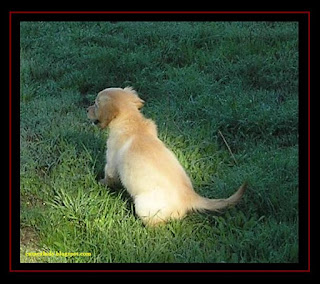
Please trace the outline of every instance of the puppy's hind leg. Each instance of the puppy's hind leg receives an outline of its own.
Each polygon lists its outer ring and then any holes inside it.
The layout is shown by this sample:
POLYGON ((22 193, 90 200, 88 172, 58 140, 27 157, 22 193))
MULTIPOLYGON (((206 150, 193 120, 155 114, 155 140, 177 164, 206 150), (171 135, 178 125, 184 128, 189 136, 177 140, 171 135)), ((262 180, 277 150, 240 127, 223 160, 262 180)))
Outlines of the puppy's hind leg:
POLYGON ((158 216, 150 216, 140 215, 136 212, 138 216, 146 227, 154 227, 158 226, 162 224, 165 224, 167 220, 163 219, 158 216))

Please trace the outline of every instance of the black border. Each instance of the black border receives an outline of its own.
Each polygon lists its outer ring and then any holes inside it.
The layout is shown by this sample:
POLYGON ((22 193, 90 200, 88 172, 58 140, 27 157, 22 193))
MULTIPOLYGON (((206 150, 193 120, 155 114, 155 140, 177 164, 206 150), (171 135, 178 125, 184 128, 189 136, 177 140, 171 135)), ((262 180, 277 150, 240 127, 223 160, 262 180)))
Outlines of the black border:
POLYGON ((308 116, 310 77, 309 73, 310 67, 309 25, 310 15, 309 11, 286 12, 210 12, 206 11, 200 12, 120 12, 84 12, 79 11, 71 12, 46 12, 32 11, 26 12, 12 11, 9 16, 11 35, 9 35, 9 65, 12 75, 9 89, 11 93, 12 115, 9 122, 12 132, 12 147, 10 160, 12 164, 11 179, 12 184, 11 191, 12 202, 10 206, 9 219, 12 231, 8 235, 12 237, 9 246, 9 258, 12 262, 9 266, 9 272, 24 272, 31 271, 38 272, 63 271, 67 272, 80 271, 86 272, 93 271, 116 272, 153 271, 214 272, 239 272, 243 271, 252 272, 310 272, 310 244, 309 223, 310 219, 308 210, 309 198, 309 156, 308 149, 309 123, 308 116), (20 136, 19 97, 20 91, 19 87, 20 81, 20 21, 295 21, 299 22, 299 165, 299 263, 295 264, 288 263, 272 264, 219 264, 215 263, 165 264, 68 264, 20 263, 20 213, 19 168, 20 154, 19 147, 20 136))
POLYGON ((13 12, 18 21, 299 21, 303 18, 304 12, 252 12, 240 11, 230 12, 218 11, 214 12, 206 11, 148 11, 112 11, 108 12, 94 11, 34 11, 22 12, 16 11, 18 12, 13 12))

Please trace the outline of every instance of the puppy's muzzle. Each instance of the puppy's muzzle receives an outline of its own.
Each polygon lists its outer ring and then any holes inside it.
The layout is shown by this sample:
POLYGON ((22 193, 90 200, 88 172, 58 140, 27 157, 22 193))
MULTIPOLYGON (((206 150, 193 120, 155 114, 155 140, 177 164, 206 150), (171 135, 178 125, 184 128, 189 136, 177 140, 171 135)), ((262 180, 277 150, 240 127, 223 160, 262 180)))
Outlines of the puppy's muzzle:
POLYGON ((94 111, 94 106, 91 106, 87 108, 87 115, 88 117, 94 125, 96 125, 100 123, 100 121, 99 120, 95 118, 94 111))

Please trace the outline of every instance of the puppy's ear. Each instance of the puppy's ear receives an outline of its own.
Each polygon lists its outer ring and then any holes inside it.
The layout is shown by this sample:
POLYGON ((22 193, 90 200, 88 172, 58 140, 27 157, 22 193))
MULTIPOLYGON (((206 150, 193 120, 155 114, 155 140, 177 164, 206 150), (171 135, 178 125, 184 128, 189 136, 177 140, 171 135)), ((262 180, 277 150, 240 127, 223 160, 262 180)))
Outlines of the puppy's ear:
POLYGON ((145 102, 144 100, 140 99, 136 91, 131 87, 127 87, 123 89, 125 90, 123 91, 125 91, 131 95, 131 100, 135 105, 138 109, 141 109, 143 106, 145 102))
POLYGON ((110 101, 104 105, 101 109, 99 107, 99 115, 100 127, 103 129, 107 127, 112 120, 116 118, 119 113, 119 107, 112 101, 110 101))
POLYGON ((136 106, 139 110, 144 106, 145 101, 141 99, 138 97, 133 100, 135 101, 133 101, 136 106))

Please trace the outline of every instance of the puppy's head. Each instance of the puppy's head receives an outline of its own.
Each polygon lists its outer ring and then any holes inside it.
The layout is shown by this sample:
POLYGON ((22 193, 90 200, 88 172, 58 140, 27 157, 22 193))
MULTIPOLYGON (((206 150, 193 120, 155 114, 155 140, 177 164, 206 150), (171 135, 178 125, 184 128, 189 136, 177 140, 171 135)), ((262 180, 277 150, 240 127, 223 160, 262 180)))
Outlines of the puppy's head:
POLYGON ((95 104, 91 106, 87 109, 88 114, 88 118, 95 124, 102 128, 107 127, 111 121, 118 117, 122 114, 125 114, 131 111, 137 111, 143 107, 144 101, 138 97, 138 94, 130 87, 123 88, 108 88, 100 92, 99 93, 95 101, 95 104))

